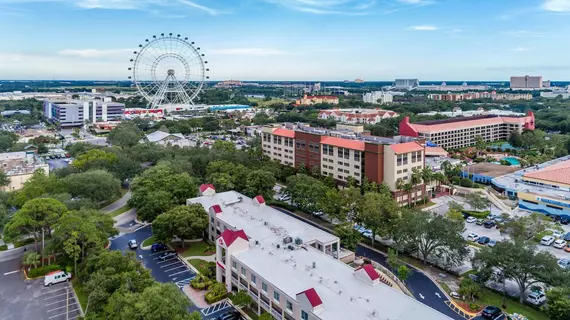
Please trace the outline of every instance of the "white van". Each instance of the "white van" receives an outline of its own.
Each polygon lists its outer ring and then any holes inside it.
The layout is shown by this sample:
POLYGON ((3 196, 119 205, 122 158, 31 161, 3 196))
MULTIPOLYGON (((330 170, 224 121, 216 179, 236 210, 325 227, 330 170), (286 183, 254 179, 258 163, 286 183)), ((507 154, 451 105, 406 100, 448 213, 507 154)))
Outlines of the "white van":
POLYGON ((47 274, 44 279, 44 286, 50 286, 53 284, 61 283, 62 282, 69 281, 72 277, 71 273, 67 273, 63 271, 54 271, 47 274))
POLYGON ((542 304, 546 301, 546 297, 544 293, 540 292, 531 292, 527 297, 527 301, 532 304, 537 305, 537 306, 542 304))

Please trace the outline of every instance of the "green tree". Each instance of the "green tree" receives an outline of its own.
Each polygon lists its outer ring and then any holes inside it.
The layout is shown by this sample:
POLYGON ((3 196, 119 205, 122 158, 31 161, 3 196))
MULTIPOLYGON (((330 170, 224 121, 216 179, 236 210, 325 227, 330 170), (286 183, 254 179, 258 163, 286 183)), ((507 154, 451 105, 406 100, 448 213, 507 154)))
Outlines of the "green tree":
POLYGON ((558 287, 550 289, 546 293, 548 305, 542 308, 546 315, 552 320, 563 320, 570 319, 570 289, 566 287, 558 287))
POLYGON ((156 239, 164 243, 168 243, 175 237, 182 239, 182 245, 184 248, 184 240, 201 238, 208 224, 208 217, 207 213, 200 204, 192 204, 185 206, 178 206, 171 209, 167 212, 159 216, 154 220, 152 225, 154 234, 156 239))
POLYGON ((28 201, 43 196, 51 194, 65 193, 65 186, 52 175, 48 177, 43 169, 38 169, 33 173, 31 178, 25 182, 22 189, 13 194, 13 202, 15 206, 21 207, 28 201))
POLYGON ((342 245, 349 250, 355 251, 357 244, 361 241, 362 235, 358 231, 353 228, 351 223, 347 222, 345 223, 336 225, 335 227, 334 234, 339 238, 342 245))
POLYGON ((9 185, 11 181, 11 178, 2 170, 0 170, 0 187, 4 187, 9 185))
POLYGON ((108 152, 98 149, 93 149, 76 157, 72 163, 72 166, 79 170, 83 171, 94 168, 101 169, 105 169, 109 167, 117 161, 117 157, 114 153, 108 152))
POLYGON ((234 305, 235 306, 239 308, 248 307, 252 304, 253 301, 251 297, 247 291, 239 290, 238 292, 231 297, 231 300, 234 305))
POLYGON ((474 139, 474 144, 477 151, 477 156, 479 156, 483 150, 485 150, 486 145, 486 141, 484 139, 481 135, 477 135, 474 139))
POLYGON ((397 210, 397 205, 389 195, 377 193, 365 193, 362 197, 358 204, 357 215, 357 220, 359 221, 372 231, 372 243, 374 243, 376 235, 380 233, 384 235, 388 234, 388 227, 392 222, 392 220, 397 210))
POLYGON ((232 142, 230 141, 216 140, 212 146, 212 150, 215 151, 221 152, 230 153, 230 154, 236 151, 236 145, 232 142))
POLYGON ((511 241, 499 241, 494 247, 486 247, 476 252, 472 260, 474 268, 479 272, 483 274, 489 274, 491 269, 500 271, 505 278, 512 280, 518 284, 520 295, 520 303, 524 303, 525 297, 524 292, 532 285, 540 282, 550 285, 556 285, 560 284, 564 281, 566 276, 562 269, 558 267, 557 260, 551 253, 542 251, 537 251, 534 243, 519 240, 511 241))
POLYGON ((473 192, 465 195, 465 199, 467 203, 471 206, 473 210, 480 211, 482 211, 489 208, 489 205, 490 201, 484 196, 477 192, 473 192))
POLYGON ((188 309, 191 305, 190 300, 172 283, 165 284, 157 283, 145 289, 137 298, 137 300, 134 306, 135 312, 135 319, 156 320, 170 319, 175 320, 185 320, 189 319, 188 309))
POLYGON ((480 294, 481 290, 481 288, 479 284, 478 284, 470 278, 468 277, 464 277, 462 281, 461 280, 460 285, 458 293, 462 295, 467 297, 473 301, 475 301, 476 297, 480 294))
POLYGON ((402 281, 404 281, 409 278, 412 274, 413 272, 409 267, 405 265, 400 265, 397 270, 397 274, 398 278, 402 281))
POLYGON ((128 121, 123 121, 107 135, 107 140, 110 144, 124 148, 132 147, 139 143, 139 142, 143 136, 143 132, 139 129, 135 123, 128 121))
POLYGON ((258 320, 274 320, 274 317, 270 314, 266 312, 263 312, 258 318, 258 320))
POLYGON ((90 199, 97 203, 111 200, 120 196, 120 189, 121 185, 120 181, 107 171, 101 170, 94 170, 81 173, 72 174, 62 179, 62 183, 73 197, 77 197, 90 199))
POLYGON ((298 175, 291 176, 287 178, 285 193, 286 193, 291 197, 291 201, 303 210, 310 212, 315 212, 319 210, 319 203, 322 203, 321 199, 330 188, 318 179, 302 174, 296 174, 298 175))
POLYGON ((71 258, 74 262, 74 272, 76 276, 77 274, 77 263, 80 257, 81 253, 81 248, 79 244, 78 243, 79 239, 79 235, 77 231, 73 231, 68 239, 65 240, 64 244, 64 248, 65 254, 71 258))
POLYGON ((266 199, 272 199, 274 194, 273 188, 276 182, 276 179, 272 173, 268 171, 262 170, 254 170, 247 175, 246 182, 245 194, 250 197, 254 197, 258 195, 262 195, 266 199))
POLYGON ((23 260, 22 262, 24 266, 34 266, 34 268, 38 268, 36 267, 40 264, 41 256, 37 252, 31 251, 29 251, 24 254, 23 260))

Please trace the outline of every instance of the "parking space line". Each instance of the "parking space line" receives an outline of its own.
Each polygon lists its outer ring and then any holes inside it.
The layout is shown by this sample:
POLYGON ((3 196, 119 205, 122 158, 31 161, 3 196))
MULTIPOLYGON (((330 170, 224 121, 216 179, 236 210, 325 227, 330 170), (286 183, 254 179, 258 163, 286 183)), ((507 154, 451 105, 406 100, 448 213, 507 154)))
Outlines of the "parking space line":
POLYGON ((153 253, 148 256, 155 256, 160 254, 164 252, 162 251, 158 251, 160 252, 153 253))
POLYGON ((164 271, 165 273, 181 268, 181 267, 186 268, 187 268, 187 266, 183 264, 182 265, 172 268, 165 270, 164 271))
POLYGON ((72 302, 74 303, 69 303, 67 306, 67 304, 64 306, 52 309, 47 311, 48 313, 59 309, 66 308, 69 306, 75 305, 78 303, 76 302, 72 302))
MULTIPOLYGON (((67 286, 65 286, 58 289, 54 290, 53 290, 46 292, 42 292, 42 295, 53 293, 63 290, 70 287, 67 286)), ((46 288, 42 288, 42 290, 44 289, 48 289, 46 288)))
POLYGON ((66 312, 56 315, 49 317, 49 319, 52 319, 60 316, 65 315, 72 312, 80 310, 79 308, 77 309, 71 310, 67 312, 66 312))
POLYGON ((182 271, 172 274, 169 275, 169 277, 171 277, 175 275, 183 273, 188 271, 190 270, 186 270, 182 271))
POLYGON ((15 270, 13 271, 12 271, 4 273, 5 276, 8 275, 20 272, 20 270, 15 270))
POLYGON ((51 302, 47 304, 45 304, 45 306, 49 306, 54 304, 59 303, 66 301, 67 301, 67 297, 66 299, 55 301, 57 302, 51 302))
POLYGON ((64 293, 62 294, 56 295, 56 296, 45 298, 44 301, 50 299, 65 295, 69 294, 68 293, 64 293))
POLYGON ((176 259, 176 262, 172 262, 172 263, 166 265, 160 266, 160 268, 164 268, 175 264, 182 263, 180 260, 176 259))
MULTIPOLYGON (((157 262, 157 264, 166 263, 164 262, 169 262, 173 259, 168 259, 166 260, 157 262)), ((181 261, 179 259, 175 258, 176 261, 181 261)))

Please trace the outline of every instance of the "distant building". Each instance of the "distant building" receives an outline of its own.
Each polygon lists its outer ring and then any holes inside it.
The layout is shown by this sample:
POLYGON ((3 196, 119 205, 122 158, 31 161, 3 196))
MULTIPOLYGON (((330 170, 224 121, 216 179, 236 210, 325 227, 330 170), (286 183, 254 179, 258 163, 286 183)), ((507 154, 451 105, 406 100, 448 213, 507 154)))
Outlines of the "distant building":
POLYGON ((78 127, 83 125, 86 120, 91 120, 90 122, 94 123, 104 121, 122 120, 124 109, 124 103, 111 102, 110 98, 106 98, 102 101, 97 99, 87 101, 79 100, 71 100, 57 101, 45 100, 43 106, 44 116, 53 122, 58 123, 60 127, 78 127))
POLYGON ((319 119, 333 119, 338 122, 350 124, 375 124, 385 119, 397 117, 400 115, 393 111, 378 109, 331 109, 329 110, 321 110, 319 113, 319 119))
POLYGON ((296 100, 296 104, 299 105, 310 105, 322 103, 334 104, 338 104, 339 102, 339 98, 335 96, 309 96, 305 94, 301 99, 296 100))
POLYGON ((152 133, 147 135, 146 135, 144 139, 140 141, 143 142, 155 143, 161 145, 169 145, 174 146, 185 147, 194 146, 195 142, 191 141, 185 137, 180 133, 168 133, 161 131, 156 131, 152 133))
POLYGON ((417 79, 395 79, 393 86, 394 88, 399 89, 405 89, 409 90, 411 89, 419 86, 419 80, 417 79))
POLYGON ((469 117, 483 115, 510 116, 524 116, 526 113, 521 113, 508 110, 502 110, 496 109, 486 110, 481 107, 475 110, 464 111, 458 107, 454 107, 453 111, 435 111, 424 113, 420 113, 417 115, 432 116, 437 115, 441 115, 449 117, 469 117))
POLYGON ((34 150, 29 151, 2 153, 0 155, 0 169, 6 173, 10 179, 10 183, 6 186, 2 187, 2 191, 13 191, 21 189, 26 181, 28 181, 36 170, 42 169, 46 175, 49 175, 49 165, 40 161, 34 150))
POLYGON ((532 76, 527 75, 523 76, 512 76, 510 79, 510 88, 513 89, 539 89, 543 87, 543 83, 542 76, 532 76))
POLYGON ((393 96, 390 94, 380 91, 374 91, 376 92, 371 92, 363 94, 363 101, 367 103, 380 104, 385 104, 392 103, 393 101, 393 96))
POLYGON ((236 80, 227 80, 219 82, 215 85, 213 86, 216 88, 227 88, 240 87, 244 85, 243 82, 236 80))
POLYGON ((540 95, 541 97, 550 99, 559 97, 559 95, 562 99, 566 99, 570 98, 570 86, 567 87, 563 89, 561 88, 554 89, 553 91, 549 91, 541 92, 540 95))
POLYGON ((507 100, 511 101, 520 100, 532 100, 533 98, 532 94, 498 93, 495 91, 490 92, 478 92, 458 93, 436 94, 429 94, 428 99, 440 101, 459 101, 477 99, 507 100))
POLYGON ((400 123, 399 128, 400 135, 422 138, 432 142, 437 145, 444 148, 459 148, 474 145, 476 136, 481 136, 487 142, 502 140, 507 140, 512 132, 516 131, 520 133, 523 129, 534 130, 535 126, 535 120, 533 112, 529 112, 527 116, 523 117, 505 117, 489 115, 476 116, 465 118, 456 118, 441 120, 437 120, 414 123, 409 123, 409 117, 405 117, 400 123))

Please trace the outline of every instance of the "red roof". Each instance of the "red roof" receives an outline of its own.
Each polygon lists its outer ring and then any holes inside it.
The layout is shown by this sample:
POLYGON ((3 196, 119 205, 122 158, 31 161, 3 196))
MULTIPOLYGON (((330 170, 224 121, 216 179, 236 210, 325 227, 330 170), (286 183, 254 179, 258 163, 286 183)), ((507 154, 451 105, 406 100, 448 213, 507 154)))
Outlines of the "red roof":
POLYGON ((62 272, 62 270, 55 270, 57 271, 52 271, 47 274, 48 275, 50 275, 62 272))
POLYGON ((361 141, 349 139, 327 136, 322 138, 321 143, 321 144, 325 144, 349 149, 364 151, 365 145, 364 141, 361 141))
POLYGON ((547 181, 552 183, 565 184, 570 184, 570 161, 567 160, 550 166, 548 166, 533 172, 525 173, 522 178, 529 178, 547 181))
POLYGON ((253 199, 257 200, 258 203, 261 204, 265 203, 265 201, 263 197, 264 196, 259 195, 257 196, 253 199))
POLYGON ((205 191, 209 188, 213 189, 214 191, 215 189, 214 185, 210 184, 201 184, 199 188, 200 192, 204 192, 205 191))
POLYGON ((278 136, 293 138, 295 137, 295 132, 292 130, 288 129, 278 128, 271 133, 278 136))
POLYGON ((416 142, 406 142, 408 143, 403 143, 390 145, 390 148, 397 154, 407 153, 416 151, 420 151, 424 148, 416 142))
POLYGON ((225 229, 220 236, 224 241, 227 247, 231 246, 232 243, 239 238, 241 238, 247 241, 248 241, 248 238, 246 234, 243 230, 234 231, 229 229, 225 229))
POLYGON ((370 279, 374 281, 375 280, 380 278, 378 277, 380 277, 378 273, 371 264, 368 264, 364 265, 356 270, 362 269, 365 271, 370 278, 370 279))
POLYGON ((314 288, 311 288, 299 293, 300 294, 305 294, 307 298, 311 304, 313 308, 318 306, 321 305, 322 305, 322 301, 320 297, 314 288))
POLYGON ((210 209, 213 209, 214 213, 221 213, 222 211, 221 207, 219 206, 221 205, 216 205, 218 204, 211 206, 210 209))

